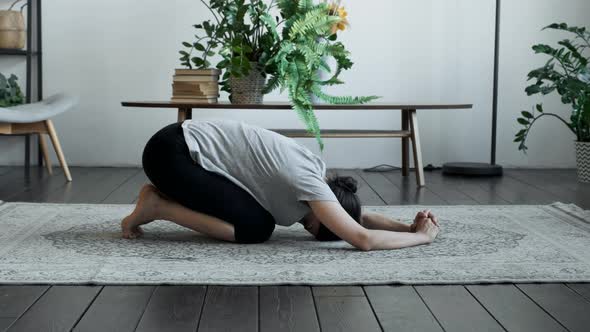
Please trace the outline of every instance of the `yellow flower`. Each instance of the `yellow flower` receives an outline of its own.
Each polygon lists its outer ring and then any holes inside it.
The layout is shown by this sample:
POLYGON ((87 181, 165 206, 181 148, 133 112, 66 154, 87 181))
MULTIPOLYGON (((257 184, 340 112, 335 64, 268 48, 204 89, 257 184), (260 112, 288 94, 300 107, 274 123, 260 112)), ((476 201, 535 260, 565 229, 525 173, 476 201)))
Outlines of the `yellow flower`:
POLYGON ((338 32, 340 29, 340 31, 344 31, 349 24, 348 20, 347 18, 348 14, 344 7, 345 6, 342 6, 338 7, 337 5, 333 4, 330 7, 330 15, 340 16, 340 20, 338 23, 334 24, 331 30, 331 33, 334 34, 338 32))

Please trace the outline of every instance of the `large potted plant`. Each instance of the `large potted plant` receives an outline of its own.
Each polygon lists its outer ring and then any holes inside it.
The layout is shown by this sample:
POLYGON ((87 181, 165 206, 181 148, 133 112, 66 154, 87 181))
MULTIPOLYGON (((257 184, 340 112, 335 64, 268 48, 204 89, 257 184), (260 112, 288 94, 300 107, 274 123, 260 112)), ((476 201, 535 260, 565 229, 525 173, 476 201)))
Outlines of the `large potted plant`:
POLYGON ((575 35, 573 39, 565 39, 557 43, 561 47, 553 47, 549 45, 539 44, 533 46, 534 53, 548 55, 549 59, 545 65, 532 71, 528 75, 529 80, 536 80, 533 84, 526 88, 526 92, 529 96, 538 94, 545 95, 557 92, 560 96, 563 103, 571 106, 572 112, 570 118, 566 119, 556 113, 546 112, 542 104, 538 104, 531 112, 523 111, 517 120, 524 128, 516 134, 515 142, 519 143, 519 150, 527 151, 526 141, 533 125, 541 118, 550 117, 557 119, 569 128, 576 137, 575 141, 578 172, 578 177, 581 182, 590 182, 590 71, 588 54, 590 49, 590 33, 585 27, 571 27, 564 23, 559 24, 554 23, 543 29, 548 29, 564 31, 575 35))
POLYGON ((262 102, 263 90, 266 75, 264 65, 271 55, 272 50, 279 43, 274 34, 268 32, 268 25, 264 22, 274 20, 269 13, 276 5, 274 1, 268 4, 261 0, 238 0, 234 1, 220 0, 211 0, 207 2, 200 0, 213 16, 213 21, 207 20, 193 26, 197 31, 194 42, 182 42, 186 49, 181 51, 181 64, 188 68, 206 69, 211 67, 211 60, 214 56, 219 55, 219 60, 215 67, 223 71, 220 83, 221 90, 230 93, 230 102, 241 104, 254 104, 262 102))
POLYGON ((378 98, 374 96, 364 97, 341 97, 328 95, 322 91, 322 87, 344 83, 339 78, 342 71, 350 69, 354 63, 350 60, 350 54, 342 43, 337 40, 337 32, 344 30, 348 23, 347 14, 340 1, 286 0, 264 1, 260 0, 240 1, 211 0, 207 3, 200 0, 210 10, 214 18, 214 23, 209 20, 194 26, 199 31, 194 42, 184 42, 185 50, 181 51, 181 63, 188 68, 206 69, 211 66, 210 58, 219 54, 220 59, 215 67, 223 71, 220 84, 222 90, 230 93, 230 100, 234 103, 261 103, 263 95, 278 88, 287 92, 291 105, 305 124, 308 131, 315 136, 321 149, 324 147, 318 122, 313 109, 312 96, 325 102, 335 104, 355 104, 368 102, 378 98), (328 58, 333 58, 337 68, 330 68, 328 58), (329 78, 323 80, 321 72, 330 73, 329 78))

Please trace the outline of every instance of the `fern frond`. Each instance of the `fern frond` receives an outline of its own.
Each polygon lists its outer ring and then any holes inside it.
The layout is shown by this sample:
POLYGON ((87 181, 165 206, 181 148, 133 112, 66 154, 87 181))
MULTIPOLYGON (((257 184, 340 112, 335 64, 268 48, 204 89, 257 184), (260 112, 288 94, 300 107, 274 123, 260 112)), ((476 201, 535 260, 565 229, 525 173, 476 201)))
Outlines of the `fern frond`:
POLYGON ((275 20, 271 15, 267 13, 263 13, 260 17, 260 19, 264 24, 269 32, 272 34, 276 41, 280 40, 280 37, 277 30, 277 24, 275 20))
POLYGON ((267 94, 273 91, 279 87, 280 83, 279 77, 277 76, 271 76, 267 81, 266 85, 263 87, 262 92, 263 94, 267 94))
POLYGON ((335 96, 329 95, 325 93, 315 84, 312 88, 313 94, 322 100, 328 103, 333 104, 341 104, 339 105, 348 104, 365 104, 381 97, 375 96, 359 96, 355 97, 349 96, 335 96))
POLYGON ((293 40, 307 35, 316 36, 320 36, 327 35, 330 31, 332 26, 340 21, 340 17, 328 15, 326 15, 326 9, 322 6, 318 6, 318 7, 309 11, 301 18, 293 22, 288 36, 293 40))

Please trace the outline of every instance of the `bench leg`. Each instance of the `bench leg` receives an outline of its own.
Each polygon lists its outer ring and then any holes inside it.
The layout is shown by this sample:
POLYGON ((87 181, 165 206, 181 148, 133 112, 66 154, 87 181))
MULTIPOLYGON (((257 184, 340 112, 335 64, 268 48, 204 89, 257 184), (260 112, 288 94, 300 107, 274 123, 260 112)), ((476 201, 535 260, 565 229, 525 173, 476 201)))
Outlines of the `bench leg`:
MULTIPOLYGON (((409 138, 404 137, 402 140, 402 176, 409 176, 409 138)), ((401 113, 402 130, 406 131, 409 130, 409 110, 402 110, 401 113)))
POLYGON ((186 120, 186 111, 183 109, 178 109, 177 123, 178 122, 182 122, 186 120))
POLYGON ((45 123, 46 127, 51 139, 59 161, 68 182, 72 182, 72 178, 68 167, 58 138, 55 129, 51 120, 46 120, 45 123))
POLYGON ((182 122, 188 119, 192 119, 192 109, 190 108, 179 108, 178 111, 178 122, 182 122))
POLYGON ((410 119, 411 135, 413 150, 414 160, 414 164, 417 180, 418 187, 422 187, 425 186, 424 174, 422 158, 421 152, 421 148, 419 132, 417 114, 417 113, 414 109, 408 113, 410 113, 410 119))
POLYGON ((53 174, 52 169, 52 164, 49 156, 47 143, 43 134, 39 134, 39 137, 40 149, 42 153, 43 159, 44 161, 49 174, 51 175, 53 174))

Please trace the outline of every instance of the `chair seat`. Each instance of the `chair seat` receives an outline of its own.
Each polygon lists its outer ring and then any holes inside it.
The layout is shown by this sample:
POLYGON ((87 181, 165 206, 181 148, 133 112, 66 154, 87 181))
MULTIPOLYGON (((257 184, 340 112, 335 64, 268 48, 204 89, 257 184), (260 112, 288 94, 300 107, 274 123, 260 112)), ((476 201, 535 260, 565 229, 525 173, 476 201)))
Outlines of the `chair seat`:
POLYGON ((8 108, 0 108, 0 122, 11 123, 30 123, 44 121, 69 110, 78 102, 78 98, 65 94, 60 93, 47 98, 42 101, 34 103, 21 105, 8 108))

